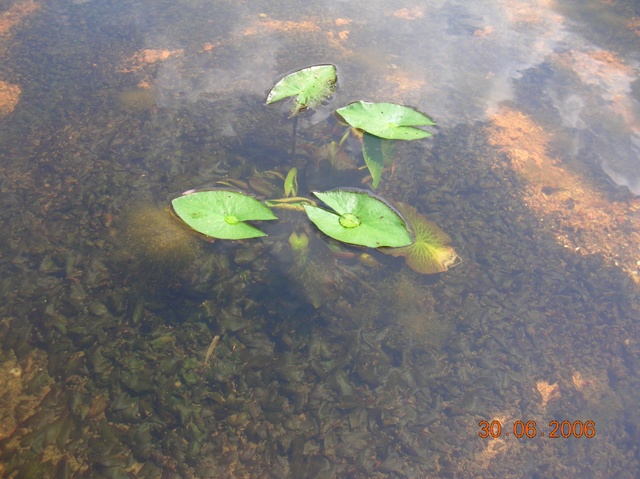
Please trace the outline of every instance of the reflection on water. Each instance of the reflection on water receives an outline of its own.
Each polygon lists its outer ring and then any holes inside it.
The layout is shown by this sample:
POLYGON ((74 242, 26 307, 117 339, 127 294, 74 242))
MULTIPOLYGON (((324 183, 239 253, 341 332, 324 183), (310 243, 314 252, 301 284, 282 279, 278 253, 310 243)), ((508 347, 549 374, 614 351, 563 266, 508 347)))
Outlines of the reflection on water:
POLYGON ((0 471, 8 477, 636 477, 640 348, 638 285, 639 202, 629 191, 613 188, 608 178, 638 194, 638 6, 616 2, 417 2, 390 7, 389 2, 231 2, 171 1, 128 6, 88 0, 38 2, 14 0, 0 11, 0 149, 3 234, 0 238, 0 382, 0 471), (258 195, 275 194, 291 165, 301 172, 301 194, 317 188, 368 185, 356 139, 338 154, 326 148, 345 134, 331 117, 331 110, 355 99, 408 103, 433 116, 441 128, 432 139, 398 145, 394 166, 385 169, 378 193, 392 201, 408 203, 443 227, 464 262, 435 277, 418 275, 395 257, 332 245, 295 212, 284 212, 262 240, 210 243, 185 231, 168 210, 170 199, 188 189, 224 183, 258 195), (330 103, 300 120, 297 158, 289 157, 292 129, 285 106, 264 107, 265 92, 287 71, 323 61, 338 65, 339 87, 330 103), (551 437, 553 420, 572 424, 594 422, 595 437, 551 437), (291 232, 309 237, 309 255, 304 262, 290 250, 291 232), (517 421, 536 421, 536 437, 515 438, 517 421), (481 438, 481 421, 503 425, 501 438, 481 438))
MULTIPOLYGON (((483 119, 504 100, 517 100, 524 109, 550 109, 547 115, 571 141, 563 154, 600 167, 617 183, 626 186, 636 194, 640 194, 640 164, 637 95, 632 89, 637 77, 637 26, 625 16, 631 7, 620 6, 618 13, 604 8, 591 10, 590 23, 576 23, 575 16, 582 10, 545 1, 523 2, 464 3, 438 2, 396 10, 385 4, 367 9, 367 13, 342 4, 343 9, 330 17, 315 12, 303 12, 295 19, 284 19, 268 8, 260 15, 239 5, 228 16, 224 35, 212 33, 195 45, 175 50, 146 50, 162 57, 179 53, 180 57, 162 64, 154 79, 159 104, 166 106, 229 95, 251 94, 262 95, 277 74, 305 63, 341 60, 345 77, 357 76, 360 82, 351 86, 346 83, 340 96, 347 99, 384 97, 424 107, 444 126, 452 126, 463 121, 483 119), (620 35, 618 43, 596 37, 591 24, 611 23, 613 16, 620 35), (369 74, 364 79, 359 72, 364 69, 369 74)), ((157 41, 158 32, 149 33, 153 43, 184 47, 187 41, 180 29, 162 28, 162 42, 157 41)))

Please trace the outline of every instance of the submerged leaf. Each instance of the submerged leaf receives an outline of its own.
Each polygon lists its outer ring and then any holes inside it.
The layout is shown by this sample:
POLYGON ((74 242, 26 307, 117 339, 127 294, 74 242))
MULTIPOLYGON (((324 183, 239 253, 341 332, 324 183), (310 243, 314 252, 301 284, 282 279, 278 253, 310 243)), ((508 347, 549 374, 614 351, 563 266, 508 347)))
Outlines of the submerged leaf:
POLYGON ((371 175, 373 188, 377 189, 382 175, 382 171, 384 166, 392 163, 393 155, 393 151, 392 142, 370 134, 365 132, 363 136, 363 156, 368 169, 371 175))
POLYGON ((305 204, 304 208, 309 218, 322 232, 339 241, 363 246, 374 247, 391 246, 396 247, 409 245, 411 241, 410 235, 402 218, 388 205, 382 200, 371 195, 364 191, 344 190, 334 190, 327 192, 314 192, 314 195, 336 211, 335 213, 315 206, 305 204))
POLYGON ((381 251, 394 256, 404 256, 407 264, 414 270, 423 274, 430 274, 444 272, 457 264, 459 258, 453 247, 450 246, 451 238, 435 224, 422 215, 412 206, 402 203, 397 203, 398 208, 408 222, 414 233, 414 242, 408 246, 381 251))
POLYGON ((314 108, 320 104, 330 96, 334 91, 337 80, 337 75, 336 66, 329 64, 323 65, 316 65, 299 70, 286 76, 282 79, 272 88, 267 97, 266 102, 267 105, 291 96, 296 96, 290 117, 294 116, 302 110, 308 108, 314 108))
POLYGON ((430 132, 414 127, 419 126, 432 126, 436 124, 426 115, 406 106, 393 103, 373 103, 361 101, 357 101, 335 111, 348 124, 371 134, 385 139, 412 140, 419 139, 431 136, 430 132))
POLYGON ((377 189, 381 177, 384 164, 384 160, 382 152, 382 138, 374 136, 365 132, 363 139, 363 157, 366 165, 371 175, 373 188, 377 189))
POLYGON ((298 187, 297 178, 297 167, 292 167, 289 171, 285 179, 284 184, 284 189, 285 197, 293 196, 297 196, 298 187))
POLYGON ((307 235, 304 233, 297 234, 294 230, 289 237, 289 242, 293 250, 296 255, 305 254, 308 252, 309 246, 309 240, 307 235))
POLYGON ((322 146, 316 150, 313 155, 313 160, 318 163, 322 161, 328 161, 332 169, 340 171, 348 170, 352 170, 357 168, 355 161, 335 140, 322 146))
POLYGON ((223 239, 241 239, 252 238, 266 235, 266 234, 243 221, 256 220, 272 220, 277 218, 268 207, 256 199, 243 193, 227 190, 209 190, 193 192, 176 198, 171 202, 175 212, 183 221, 193 229, 207 236, 223 239))

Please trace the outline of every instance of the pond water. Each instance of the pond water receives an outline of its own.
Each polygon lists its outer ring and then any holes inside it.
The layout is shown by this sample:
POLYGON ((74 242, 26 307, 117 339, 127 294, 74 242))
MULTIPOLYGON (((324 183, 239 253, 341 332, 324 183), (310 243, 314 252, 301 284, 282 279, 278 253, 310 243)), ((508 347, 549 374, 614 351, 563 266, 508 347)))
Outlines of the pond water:
POLYGON ((0 239, 0 470, 2 477, 211 478, 555 478, 636 478, 640 470, 640 105, 640 7, 632 1, 525 0, 392 2, 372 1, 263 2, 186 0, 127 2, 88 0, 12 0, 0 5, 0 178, 2 235, 0 239), (447 232, 460 260, 445 273, 421 274, 404 258, 338 244, 317 231, 302 212, 278 210, 279 221, 260 226, 270 236, 252 240, 216 241, 193 234, 171 213, 171 200, 190 188, 234 187, 262 199, 283 197, 283 177, 296 166, 301 197, 338 187, 372 188, 356 135, 337 146, 346 131, 332 111, 356 100, 401 103, 429 114, 437 123, 431 138, 394 144, 393 161, 385 166, 376 194, 398 207, 409 205, 447 232), (266 93, 277 81, 294 70, 323 62, 337 65, 338 88, 326 103, 299 116, 294 156, 289 101, 265 106, 266 93), (291 248, 291 233, 309 238, 304 255, 291 248))

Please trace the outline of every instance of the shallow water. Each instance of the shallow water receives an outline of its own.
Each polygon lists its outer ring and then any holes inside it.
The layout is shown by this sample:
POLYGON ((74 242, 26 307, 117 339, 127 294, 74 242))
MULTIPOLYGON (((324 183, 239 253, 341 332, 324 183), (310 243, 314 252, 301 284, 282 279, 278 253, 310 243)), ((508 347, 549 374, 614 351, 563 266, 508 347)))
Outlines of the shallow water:
POLYGON ((390 7, 387 2, 219 2, 188 1, 121 3, 92 0, 16 2, 3 6, 0 21, 0 149, 3 234, 0 240, 0 380, 0 470, 5 477, 497 477, 635 477, 640 469, 638 405, 640 360, 639 306, 640 180, 638 81, 640 10, 631 2, 473 2, 429 1, 390 7), (350 247, 336 248, 298 212, 279 212, 280 221, 264 226, 268 238, 241 242, 207 241, 186 230, 170 212, 170 201, 185 190, 226 184, 262 197, 282 196, 282 176, 294 165, 301 171, 300 194, 340 186, 370 188, 356 138, 344 143, 346 171, 330 167, 320 149, 345 133, 332 116, 332 110, 358 99, 408 104, 432 116, 438 124, 433 138, 399 144, 376 193, 390 201, 411 204, 449 234, 462 263, 442 274, 421 276, 398 258, 350 247), (289 103, 264 106, 267 90, 288 72, 320 62, 338 66, 338 89, 327 104, 299 118, 296 158, 290 156, 292 121, 287 119, 289 103), (292 230, 310 236, 307 260, 296 257, 287 240, 292 230))

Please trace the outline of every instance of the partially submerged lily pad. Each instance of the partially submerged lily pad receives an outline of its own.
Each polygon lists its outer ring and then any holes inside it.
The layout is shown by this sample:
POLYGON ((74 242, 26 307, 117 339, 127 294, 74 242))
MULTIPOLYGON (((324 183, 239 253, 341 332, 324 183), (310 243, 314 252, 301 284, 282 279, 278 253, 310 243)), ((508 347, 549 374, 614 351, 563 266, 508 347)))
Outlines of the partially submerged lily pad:
POLYGON ((422 215, 413 207, 404 203, 396 203, 400 211, 405 217, 413 231, 414 235, 413 243, 405 247, 390 249, 382 251, 393 256, 404 256, 407 265, 417 272, 424 274, 430 274, 444 272, 459 263, 459 257, 452 246, 450 237, 435 224, 422 215))
POLYGON ((207 236, 222 239, 242 239, 266 236, 266 234, 254 227, 244 222, 254 220, 273 220, 277 218, 268 207, 256 199, 243 193, 229 190, 208 190, 206 191, 198 191, 175 198, 172 202, 175 213, 188 225, 193 229, 207 236))
POLYGON ((357 101, 335 111, 349 125, 381 138, 403 140, 413 140, 432 136, 430 132, 415 127, 417 126, 432 126, 436 124, 426 115, 409 107, 393 103, 374 103, 362 101, 357 101))
POLYGON ((411 241, 411 237, 402 218, 388 205, 382 200, 371 195, 364 191, 348 190, 334 190, 326 192, 312 193, 336 212, 332 212, 309 204, 303 205, 309 218, 322 232, 339 241, 352 244, 376 248, 384 246, 397 247, 409 245, 411 241))
POLYGON ((290 117, 294 116, 304 109, 309 108, 314 108, 327 99, 334 91, 337 80, 337 75, 336 66, 329 64, 311 66, 297 71, 286 76, 282 79, 272 88, 267 97, 266 102, 267 105, 291 96, 296 96, 290 117))

